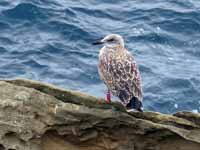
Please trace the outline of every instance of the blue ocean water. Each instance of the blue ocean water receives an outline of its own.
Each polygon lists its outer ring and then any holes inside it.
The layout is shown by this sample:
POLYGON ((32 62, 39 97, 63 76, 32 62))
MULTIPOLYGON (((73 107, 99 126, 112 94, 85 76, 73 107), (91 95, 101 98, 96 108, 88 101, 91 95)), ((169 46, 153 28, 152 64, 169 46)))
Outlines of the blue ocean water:
POLYGON ((165 113, 173 113, 177 111, 184 110, 200 112, 200 9, 200 1, 196 0, 156 0, 152 1, 146 0, 95 0, 28 0, 0 0, 0 78, 15 78, 20 77, 43 81, 63 87, 88 93, 98 97, 104 97, 107 90, 99 78, 97 68, 99 47, 95 47, 91 45, 93 40, 111 33, 116 33, 120 34, 125 38, 126 46, 134 56, 139 65, 142 76, 144 96, 144 106, 146 110, 157 111, 165 113))

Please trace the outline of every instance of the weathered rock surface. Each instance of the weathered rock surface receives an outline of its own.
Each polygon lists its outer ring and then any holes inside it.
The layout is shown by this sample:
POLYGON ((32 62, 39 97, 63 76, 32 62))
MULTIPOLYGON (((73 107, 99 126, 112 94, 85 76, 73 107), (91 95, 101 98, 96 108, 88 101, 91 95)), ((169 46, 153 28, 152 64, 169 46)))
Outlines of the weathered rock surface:
POLYGON ((85 150, 200 150, 200 114, 196 114, 189 112, 179 112, 173 115, 166 115, 154 112, 134 113, 127 113, 122 105, 118 103, 114 103, 108 104, 103 101, 87 95, 62 89, 49 85, 34 81, 18 79, 19 80, 14 80, 0 81, 0 150, 85 150))

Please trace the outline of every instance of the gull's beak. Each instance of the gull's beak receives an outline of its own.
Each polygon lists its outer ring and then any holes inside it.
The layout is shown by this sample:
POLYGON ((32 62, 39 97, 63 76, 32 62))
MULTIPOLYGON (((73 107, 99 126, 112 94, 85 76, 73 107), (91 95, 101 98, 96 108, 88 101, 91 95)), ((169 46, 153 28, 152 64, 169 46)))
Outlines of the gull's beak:
POLYGON ((97 45, 105 43, 104 42, 103 43, 101 38, 100 40, 98 40, 92 43, 93 45, 97 45))

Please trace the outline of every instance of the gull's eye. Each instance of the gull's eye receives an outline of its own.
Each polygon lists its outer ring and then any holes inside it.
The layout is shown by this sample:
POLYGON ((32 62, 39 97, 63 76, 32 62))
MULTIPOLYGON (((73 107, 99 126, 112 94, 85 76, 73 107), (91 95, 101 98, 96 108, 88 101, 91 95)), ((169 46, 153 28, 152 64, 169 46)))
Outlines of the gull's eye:
POLYGON ((106 41, 110 42, 113 42, 115 40, 113 39, 110 39, 106 41))

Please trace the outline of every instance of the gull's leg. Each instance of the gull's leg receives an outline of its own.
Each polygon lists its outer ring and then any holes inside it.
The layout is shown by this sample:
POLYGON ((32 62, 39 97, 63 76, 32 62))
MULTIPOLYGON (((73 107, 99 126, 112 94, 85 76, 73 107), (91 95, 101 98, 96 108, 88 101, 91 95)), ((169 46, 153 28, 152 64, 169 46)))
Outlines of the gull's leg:
POLYGON ((110 103, 111 101, 111 95, 110 90, 107 90, 106 99, 106 101, 110 103))

